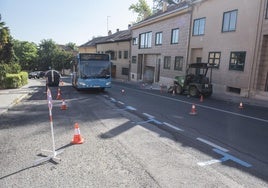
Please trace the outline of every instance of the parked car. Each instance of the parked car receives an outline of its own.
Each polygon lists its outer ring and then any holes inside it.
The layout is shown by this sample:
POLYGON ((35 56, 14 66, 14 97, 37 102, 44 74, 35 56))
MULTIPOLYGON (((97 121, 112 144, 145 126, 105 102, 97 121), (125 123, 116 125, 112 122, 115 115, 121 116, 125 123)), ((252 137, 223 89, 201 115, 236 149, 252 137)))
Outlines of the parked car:
POLYGON ((28 75, 29 80, 30 79, 32 78, 36 79, 37 77, 37 72, 35 70, 34 72, 30 72, 28 75))
POLYGON ((45 72, 41 71, 36 71, 38 80, 39 78, 43 78, 45 76, 45 72))
POLYGON ((45 72, 41 71, 32 71, 34 72, 30 72, 28 75, 28 77, 29 79, 34 78, 34 79, 39 78, 37 79, 42 78, 45 76, 45 72))
POLYGON ((46 80, 46 84, 49 86, 59 86, 61 76, 59 72, 55 70, 50 70, 45 73, 46 80))

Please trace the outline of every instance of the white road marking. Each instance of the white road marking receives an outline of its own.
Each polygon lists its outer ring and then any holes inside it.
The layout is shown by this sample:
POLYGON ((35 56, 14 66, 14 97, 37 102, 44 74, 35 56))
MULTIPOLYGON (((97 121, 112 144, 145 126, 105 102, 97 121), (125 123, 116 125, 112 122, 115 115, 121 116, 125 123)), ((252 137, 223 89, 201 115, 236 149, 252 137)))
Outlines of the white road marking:
POLYGON ((201 162, 196 163, 200 166, 205 166, 210 165, 216 163, 223 162, 221 160, 217 159, 213 159, 208 161, 202 162, 201 162))
POLYGON ((136 108, 135 108, 131 106, 126 106, 126 109, 134 111, 136 111, 136 108))
POLYGON ((120 101, 118 101, 119 104, 124 105, 124 103, 120 101))
POLYGON ((145 113, 142 114, 146 116, 150 119, 156 118, 155 117, 149 114, 145 113))
POLYGON ((112 102, 116 102, 116 99, 115 99, 111 97, 110 99, 112 102))
POLYGON ((164 122, 163 122, 165 125, 169 127, 178 131, 184 131, 184 130, 174 126, 168 123, 164 122))
POLYGON ((225 152, 226 152, 230 151, 226 149, 211 142, 202 138, 195 138, 198 140, 213 147, 225 152))

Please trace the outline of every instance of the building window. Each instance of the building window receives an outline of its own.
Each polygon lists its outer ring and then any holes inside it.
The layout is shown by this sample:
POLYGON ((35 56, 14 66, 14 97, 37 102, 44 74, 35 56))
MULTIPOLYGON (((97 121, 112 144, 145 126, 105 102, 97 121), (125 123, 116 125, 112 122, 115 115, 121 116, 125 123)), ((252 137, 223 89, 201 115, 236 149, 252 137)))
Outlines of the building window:
POLYGON ((172 29, 171 38, 171 44, 178 44, 179 40, 179 29, 178 28, 176 29, 172 29))
POLYGON ((242 51, 243 52, 231 52, 230 57, 229 70, 231 70, 244 71, 244 68, 246 56, 246 52, 242 51))
POLYGON ((132 63, 135 64, 136 64, 137 60, 136 62, 137 58, 136 56, 132 56, 132 63))
POLYGON ((128 51, 124 51, 124 59, 128 59, 128 51))
POLYGON ((209 52, 208 61, 209 65, 213 66, 211 67, 219 68, 220 62, 221 52, 209 52))
POLYGON ((162 45, 162 32, 158 32, 157 34, 156 32, 155 39, 155 45, 162 45))
POLYGON ((146 32, 148 33, 144 33, 140 34, 139 40, 140 38, 139 44, 139 48, 143 49, 144 48, 151 48, 152 38, 152 32, 146 32))
POLYGON ((121 74, 124 75, 129 75, 129 68, 122 68, 121 74))
POLYGON ((171 65, 171 56, 165 56, 164 59, 164 69, 170 69, 171 65))
POLYGON ((138 43, 138 38, 136 37, 134 38, 132 38, 132 43, 133 45, 137 45, 138 43))
POLYGON ((119 51, 118 54, 118 58, 121 59, 122 57, 122 51, 119 51))
POLYGON ((110 54, 111 58, 111 60, 116 60, 117 58, 117 52, 112 50, 105 51, 106 54, 110 54))
POLYGON ((223 15, 222 31, 222 32, 226 32, 235 31, 236 29, 237 16, 238 10, 232 10, 234 11, 225 12, 223 15))
POLYGON ((193 35, 195 36, 202 35, 206 34, 204 33, 205 31, 205 18, 201 18, 200 19, 196 19, 194 20, 193 31, 193 35))
POLYGON ((183 65, 183 57, 181 56, 175 56, 174 69, 175 70, 182 71, 183 65))
POLYGON ((266 3, 266 8, 265 19, 268 19, 268 0, 266 3))

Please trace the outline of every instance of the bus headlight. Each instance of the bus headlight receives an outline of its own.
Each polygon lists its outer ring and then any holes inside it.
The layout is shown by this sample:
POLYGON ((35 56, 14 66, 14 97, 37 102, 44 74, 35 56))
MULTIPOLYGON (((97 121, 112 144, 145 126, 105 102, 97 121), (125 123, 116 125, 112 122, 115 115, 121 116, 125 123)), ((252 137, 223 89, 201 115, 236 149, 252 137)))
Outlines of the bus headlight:
POLYGON ((110 86, 111 84, 111 82, 107 82, 106 85, 106 86, 110 86))
POLYGON ((86 84, 82 82, 78 82, 78 85, 85 86, 86 86, 86 84))

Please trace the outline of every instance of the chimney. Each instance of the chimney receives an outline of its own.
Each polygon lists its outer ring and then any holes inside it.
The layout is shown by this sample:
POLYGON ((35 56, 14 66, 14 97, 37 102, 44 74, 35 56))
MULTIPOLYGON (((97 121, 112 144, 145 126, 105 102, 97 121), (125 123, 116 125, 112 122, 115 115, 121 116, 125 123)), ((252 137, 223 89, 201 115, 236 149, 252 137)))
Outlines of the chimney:
POLYGON ((108 32, 108 36, 112 35, 112 33, 110 29, 108 32))
POLYGON ((119 29, 117 29, 116 32, 119 32, 119 29))
POLYGON ((162 10, 164 13, 167 9, 167 2, 164 0, 163 1, 163 5, 162 10))
POLYGON ((128 29, 132 28, 131 27, 131 24, 128 24, 128 29))

